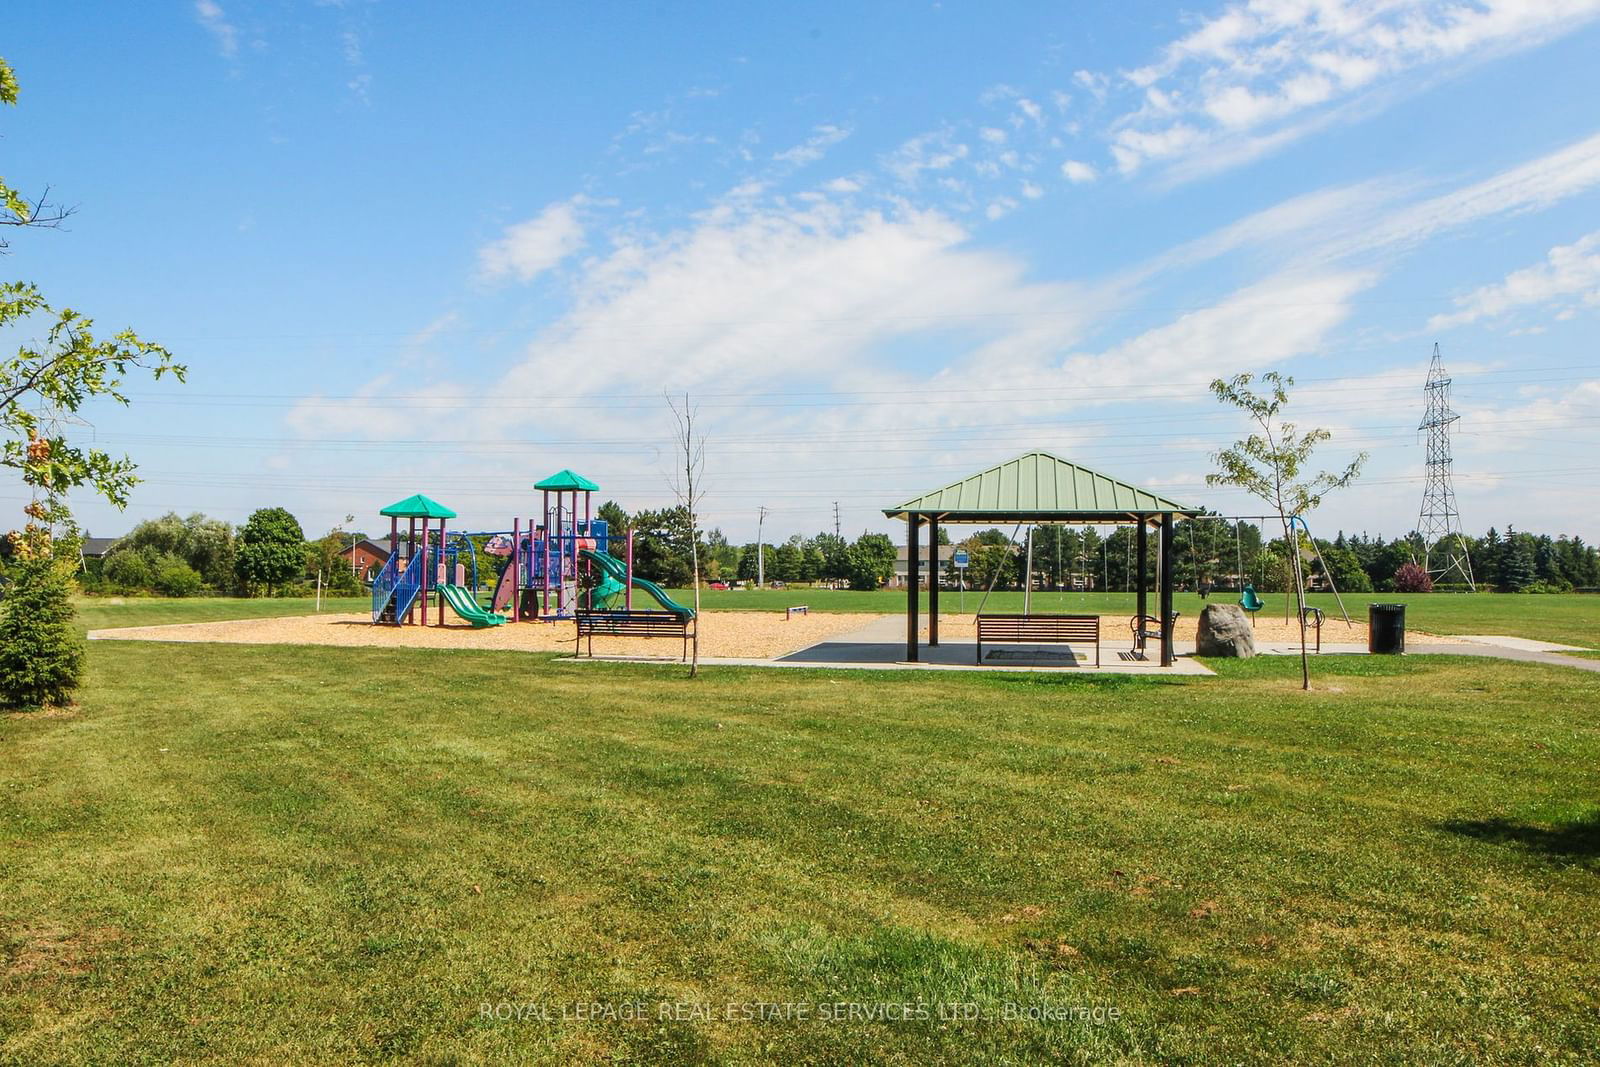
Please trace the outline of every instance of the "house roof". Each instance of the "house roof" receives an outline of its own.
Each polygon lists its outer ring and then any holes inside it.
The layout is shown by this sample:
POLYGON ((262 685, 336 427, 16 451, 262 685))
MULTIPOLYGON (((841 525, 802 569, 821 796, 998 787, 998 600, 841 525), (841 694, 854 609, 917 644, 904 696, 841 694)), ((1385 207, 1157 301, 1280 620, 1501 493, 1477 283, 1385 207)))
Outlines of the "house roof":
POLYGON ((600 487, 592 481, 568 469, 564 469, 535 484, 534 488, 540 490, 562 491, 569 490, 598 491, 600 487))
POLYGON ((386 517, 425 518, 441 518, 446 519, 456 517, 456 512, 422 494, 414 495, 381 510, 380 514, 386 517))
POLYGON ((890 518, 905 518, 915 514, 936 516, 940 521, 957 523, 1001 521, 1082 523, 1112 521, 1136 521, 1142 516, 1169 513, 1192 516, 1200 511, 1142 488, 1040 450, 1027 452, 943 487, 919 495, 883 512, 890 518))
POLYGON ((80 549, 82 555, 86 557, 102 557, 123 538, 117 537, 84 537, 81 542, 80 549))
POLYGON ((391 551, 391 545, 387 538, 378 539, 366 538, 361 538, 355 544, 341 550, 340 555, 347 556, 353 553, 357 547, 366 546, 373 554, 387 557, 391 551))

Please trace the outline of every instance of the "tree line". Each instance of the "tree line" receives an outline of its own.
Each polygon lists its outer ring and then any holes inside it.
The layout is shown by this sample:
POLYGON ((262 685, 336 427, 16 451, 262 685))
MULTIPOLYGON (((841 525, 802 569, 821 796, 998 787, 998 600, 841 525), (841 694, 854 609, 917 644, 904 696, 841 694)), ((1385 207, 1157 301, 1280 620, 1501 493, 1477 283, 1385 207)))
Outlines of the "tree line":
MULTIPOLYGON (((826 531, 810 537, 797 534, 777 544, 732 544, 720 529, 703 530, 698 546, 703 579, 710 581, 755 581, 759 576, 770 582, 826 583, 864 590, 877 589, 892 577, 898 550, 887 535, 865 532, 852 541, 826 531)), ((692 580, 691 538, 687 512, 682 506, 630 514, 614 501, 606 501, 597 511, 597 517, 607 521, 613 555, 622 555, 629 530, 634 536, 634 569, 637 575, 670 587, 686 587, 692 580)))
MULTIPOLYGON (((294 516, 282 508, 260 508, 240 527, 198 513, 183 517, 174 512, 139 524, 101 559, 86 559, 77 582, 86 593, 170 595, 307 595, 318 581, 332 595, 358 595, 364 587, 343 554, 366 534, 340 528, 308 540, 294 516)), ((852 541, 828 532, 761 544, 733 544, 716 528, 704 531, 698 544, 704 580, 753 582, 761 572, 768 582, 815 583, 868 591, 883 586, 893 574, 898 547, 884 534, 864 533, 852 541)), ((1174 583, 1181 590, 1236 590, 1248 583, 1263 593, 1292 589, 1289 553, 1283 537, 1267 539, 1258 525, 1210 517, 1178 524, 1173 557, 1174 583)), ((1463 539, 1477 587, 1509 592, 1600 591, 1600 551, 1580 538, 1491 529, 1484 536, 1463 539)), ((1417 532, 1394 540, 1340 532, 1333 540, 1299 538, 1302 563, 1314 587, 1332 585, 1345 592, 1461 591, 1465 584, 1456 579, 1436 586, 1413 563, 1424 558, 1424 541, 1417 532)), ((1137 536, 1134 528, 1042 526, 1033 528, 1031 566, 1035 589, 1132 591, 1137 571, 1137 536)), ((687 515, 682 506, 631 513, 609 500, 596 513, 609 524, 613 553, 622 557, 628 531, 634 532, 634 573, 672 588, 691 584, 692 563, 687 515)), ((950 560, 943 565, 944 582, 976 588, 1021 589, 1029 568, 1028 531, 985 529, 960 540, 970 563, 962 575, 950 560)), ((494 581, 509 558, 489 555, 476 544, 480 581, 494 581)), ((1152 530, 1149 565, 1153 581, 1157 540, 1152 530)), ((949 531, 941 527, 940 542, 950 544, 949 531)))
POLYGON ((274 596, 308 594, 319 581, 329 594, 357 595, 364 589, 342 552, 365 535, 337 528, 317 539, 307 539, 298 520, 284 508, 274 507, 255 510, 241 527, 198 513, 183 517, 173 513, 140 523, 99 559, 85 558, 77 582, 86 593, 147 594, 174 597, 209 595, 274 596))
MULTIPOLYGON (((1174 585, 1183 590, 1240 589, 1246 583, 1263 592, 1285 592, 1293 583, 1289 546, 1283 537, 1266 538, 1255 523, 1209 517, 1178 524, 1173 553, 1174 585)), ((1600 550, 1579 538, 1508 530, 1503 536, 1493 527, 1484 536, 1463 538, 1476 587, 1506 592, 1600 592, 1600 550)), ((1341 531, 1332 541, 1299 534, 1296 547, 1313 585, 1353 592, 1465 591, 1465 582, 1455 577, 1436 586, 1416 564, 1427 556, 1425 540, 1416 532, 1391 540, 1363 535, 1348 536, 1341 531)), ((1117 527, 1107 535, 1095 527, 1039 526, 1033 530, 1031 568, 1035 589, 1133 591, 1137 573, 1137 533, 1133 527, 1117 527)), ((1010 531, 985 529, 958 542, 968 552, 967 585, 980 588, 1022 589, 1030 566, 1026 528, 1010 531)), ((1157 538, 1153 530, 1148 545, 1151 582, 1156 568, 1157 538)), ((943 570, 947 583, 959 580, 952 562, 943 570)), ((1435 546, 1434 563, 1449 545, 1435 546)))

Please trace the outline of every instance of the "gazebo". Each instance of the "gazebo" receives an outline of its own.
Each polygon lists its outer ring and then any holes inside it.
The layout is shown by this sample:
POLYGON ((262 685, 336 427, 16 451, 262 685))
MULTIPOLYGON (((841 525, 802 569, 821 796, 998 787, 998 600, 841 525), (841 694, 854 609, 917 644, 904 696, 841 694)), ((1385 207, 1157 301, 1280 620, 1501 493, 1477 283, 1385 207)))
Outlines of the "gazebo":
POLYGON ((1068 525, 1133 524, 1137 530, 1137 614, 1147 613, 1149 532, 1152 525, 1158 532, 1159 573, 1158 614, 1161 621, 1161 666, 1173 663, 1173 638, 1170 624, 1173 588, 1172 560, 1176 519, 1199 516, 1199 510, 1043 451, 1030 451, 946 486, 919 495, 883 512, 890 518, 906 520, 908 528, 907 661, 916 662, 919 657, 920 526, 927 525, 930 562, 934 570, 929 586, 929 646, 938 646, 938 610, 937 549, 939 524, 991 524, 1068 525))

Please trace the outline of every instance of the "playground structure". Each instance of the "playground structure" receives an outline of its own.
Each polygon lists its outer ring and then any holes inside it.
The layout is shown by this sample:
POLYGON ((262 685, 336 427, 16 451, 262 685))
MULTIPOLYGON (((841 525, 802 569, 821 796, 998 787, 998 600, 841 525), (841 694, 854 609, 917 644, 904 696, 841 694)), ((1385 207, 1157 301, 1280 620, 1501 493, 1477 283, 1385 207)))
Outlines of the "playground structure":
POLYGON ((568 469, 535 483, 542 496, 542 522, 514 517, 510 531, 450 531, 446 525, 457 513, 419 493, 380 512, 391 519, 391 555, 372 585, 372 622, 381 625, 428 624, 430 600, 437 594, 436 624, 445 625, 445 607, 476 629, 520 621, 553 621, 573 618, 579 611, 632 613, 635 588, 649 595, 664 611, 680 619, 693 619, 694 611, 676 602, 656 583, 633 574, 633 533, 623 539, 623 557, 613 555, 609 525, 592 514, 592 495, 600 486, 568 469), (479 597, 491 572, 479 564, 479 541, 486 555, 507 558, 485 605, 479 597))

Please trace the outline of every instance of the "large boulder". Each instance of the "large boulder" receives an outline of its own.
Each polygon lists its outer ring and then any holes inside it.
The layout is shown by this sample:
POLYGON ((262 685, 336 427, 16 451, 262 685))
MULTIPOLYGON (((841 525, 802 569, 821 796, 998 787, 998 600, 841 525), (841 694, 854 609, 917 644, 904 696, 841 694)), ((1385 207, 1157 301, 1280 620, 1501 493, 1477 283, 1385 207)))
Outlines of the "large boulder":
POLYGON ((1252 628, 1248 617, 1240 606, 1233 604, 1208 604, 1201 613, 1198 624, 1197 655, 1204 656, 1250 658, 1256 654, 1252 628))

